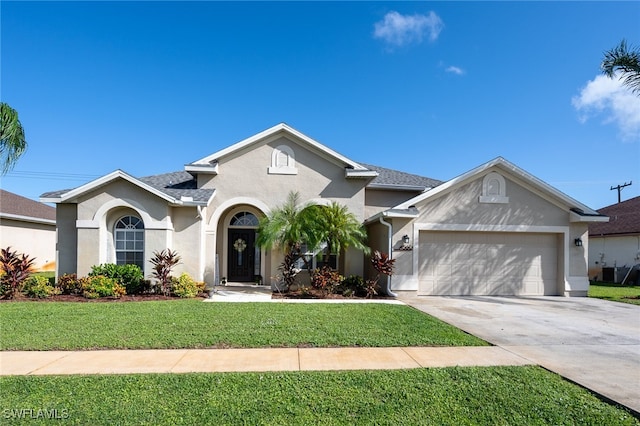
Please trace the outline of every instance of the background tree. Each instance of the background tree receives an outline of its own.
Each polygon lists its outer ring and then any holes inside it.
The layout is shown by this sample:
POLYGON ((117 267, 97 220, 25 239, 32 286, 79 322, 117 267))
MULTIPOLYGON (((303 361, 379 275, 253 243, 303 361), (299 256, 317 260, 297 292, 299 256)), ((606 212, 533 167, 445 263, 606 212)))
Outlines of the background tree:
POLYGON ((27 147, 24 131, 22 126, 18 118, 18 113, 6 103, 2 102, 0 106, 0 174, 4 175, 13 168, 19 157, 23 154, 27 147))
POLYGON ((624 85, 630 88, 633 93, 640 95, 640 51, 635 48, 629 49, 626 44, 626 40, 622 40, 618 46, 606 52, 601 66, 602 72, 608 77, 612 78, 619 72, 624 85))

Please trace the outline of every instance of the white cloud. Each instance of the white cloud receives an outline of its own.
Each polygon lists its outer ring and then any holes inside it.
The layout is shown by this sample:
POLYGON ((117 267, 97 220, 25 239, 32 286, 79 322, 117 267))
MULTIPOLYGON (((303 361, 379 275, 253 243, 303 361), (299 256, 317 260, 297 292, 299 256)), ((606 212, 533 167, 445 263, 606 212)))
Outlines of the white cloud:
POLYGON ((374 38, 378 38, 383 40, 387 43, 399 47, 413 42, 420 43, 427 34, 430 41, 435 41, 444 27, 443 21, 436 13, 432 11, 427 15, 416 14, 412 15, 403 15, 395 11, 392 11, 385 14, 384 19, 374 24, 374 38))
POLYGON ((578 96, 572 97, 572 104, 580 114, 579 119, 583 123, 595 116, 603 116, 605 123, 613 123, 619 128, 622 139, 628 141, 640 140, 640 101, 636 95, 632 94, 630 89, 623 85, 617 77, 610 78, 600 74, 586 84, 578 96))
POLYGON ((445 71, 451 73, 458 75, 464 75, 465 73, 466 72, 462 69, 458 67, 454 66, 450 66, 446 68, 445 71))

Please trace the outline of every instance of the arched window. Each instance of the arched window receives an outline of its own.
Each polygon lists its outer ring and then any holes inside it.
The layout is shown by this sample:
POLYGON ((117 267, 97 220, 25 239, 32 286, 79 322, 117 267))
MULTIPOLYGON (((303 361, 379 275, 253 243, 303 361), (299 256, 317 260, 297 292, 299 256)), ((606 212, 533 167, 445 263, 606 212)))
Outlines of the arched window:
POLYGON ((116 257, 116 261, 117 265, 134 264, 144 270, 144 226, 143 222, 140 218, 133 216, 124 216, 115 223, 114 238, 116 257))
POLYGON ((247 227, 256 227, 260 224, 257 218, 254 214, 247 212, 238 213, 231 219, 230 226, 247 227))

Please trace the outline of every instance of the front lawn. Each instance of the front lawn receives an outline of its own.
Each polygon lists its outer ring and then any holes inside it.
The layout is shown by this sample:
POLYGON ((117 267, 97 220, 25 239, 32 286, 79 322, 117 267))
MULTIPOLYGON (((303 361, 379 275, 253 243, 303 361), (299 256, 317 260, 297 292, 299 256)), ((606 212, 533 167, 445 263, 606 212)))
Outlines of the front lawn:
POLYGON ((79 350, 104 349, 199 348, 314 347, 366 346, 370 347, 415 346, 462 346, 487 345, 483 341, 443 322, 404 305, 375 304, 321 304, 259 303, 206 303, 195 300, 87 303, 57 302, 12 302, 0 303, 0 350, 79 350))
POLYGON ((63 419, 64 424, 91 425, 181 424, 318 425, 398 425, 621 425, 640 425, 626 410, 605 403, 587 391, 541 368, 533 367, 481 367, 372 371, 196 374, 76 376, 21 376, 0 378, 3 400, 3 418, 10 421, 41 416, 39 422, 47 415, 63 419))
POLYGON ((614 301, 640 305, 640 286, 623 286, 620 284, 596 282, 592 282, 589 287, 588 296, 591 297, 604 299, 614 301))

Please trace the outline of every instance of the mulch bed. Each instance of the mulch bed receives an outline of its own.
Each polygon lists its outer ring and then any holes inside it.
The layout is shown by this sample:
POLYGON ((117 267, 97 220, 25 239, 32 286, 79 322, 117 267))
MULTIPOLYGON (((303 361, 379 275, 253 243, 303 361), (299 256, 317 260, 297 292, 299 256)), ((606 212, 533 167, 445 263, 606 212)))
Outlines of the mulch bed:
MULTIPOLYGON (((122 302, 158 301, 167 300, 180 300, 181 298, 173 296, 168 296, 152 294, 146 295, 125 295, 119 298, 111 297, 104 297, 95 299, 91 299, 78 295, 55 295, 48 298, 44 298, 40 299, 36 298, 30 298, 20 295, 15 298, 10 300, 4 299, 0 300, 0 303, 5 302, 64 302, 97 303, 122 302)), ((194 299, 205 299, 205 297, 197 297, 194 299)))
MULTIPOLYGON (((298 290, 285 292, 281 293, 277 292, 272 292, 272 299, 318 299, 341 300, 368 300, 364 297, 349 296, 347 297, 339 293, 323 295, 321 290, 312 287, 307 289, 306 287, 304 291, 298 290)), ((371 299, 393 299, 395 298, 384 295, 374 295, 371 299)))

